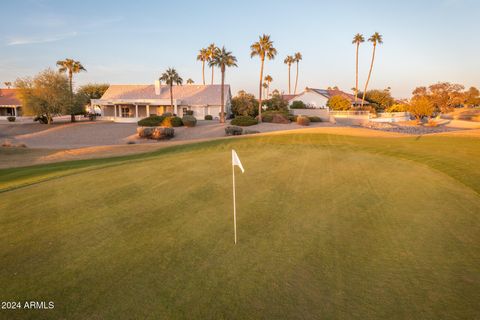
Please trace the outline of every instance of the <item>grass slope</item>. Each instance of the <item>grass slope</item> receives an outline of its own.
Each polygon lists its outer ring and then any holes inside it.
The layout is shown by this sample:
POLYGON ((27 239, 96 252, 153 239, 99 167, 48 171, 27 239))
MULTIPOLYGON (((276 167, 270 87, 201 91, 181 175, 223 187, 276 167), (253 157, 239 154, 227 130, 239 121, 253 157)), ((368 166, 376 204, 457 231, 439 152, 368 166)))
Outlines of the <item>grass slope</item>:
POLYGON ((376 139, 320 134, 296 133, 211 142, 165 149, 152 154, 61 163, 0 171, 0 293, 1 300, 53 300, 56 309, 48 311, 0 311, 0 316, 11 318, 89 319, 120 318, 223 318, 234 319, 257 318, 337 318, 362 319, 409 318, 438 319, 474 318, 479 315, 480 275, 480 171, 478 167, 480 144, 478 139, 439 137, 376 139), (233 247, 230 148, 237 149, 247 172, 237 178, 239 244, 233 247))

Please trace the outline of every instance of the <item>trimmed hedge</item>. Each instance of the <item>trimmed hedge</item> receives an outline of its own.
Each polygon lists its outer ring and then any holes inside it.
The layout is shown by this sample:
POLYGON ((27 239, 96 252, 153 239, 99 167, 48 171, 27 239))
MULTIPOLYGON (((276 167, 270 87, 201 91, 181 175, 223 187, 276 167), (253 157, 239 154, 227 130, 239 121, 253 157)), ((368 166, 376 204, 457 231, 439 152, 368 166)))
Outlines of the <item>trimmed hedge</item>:
POLYGON ((185 115, 182 119, 184 126, 189 127, 195 127, 197 122, 197 120, 194 116, 190 115, 185 115))
POLYGON ((203 119, 208 120, 213 120, 213 116, 211 115, 205 115, 205 118, 203 119))
POLYGON ((231 122, 232 125, 243 126, 250 126, 258 124, 258 120, 249 116, 236 116, 231 122))
POLYGON ((182 119, 176 116, 172 116, 168 117, 164 117, 166 118, 162 121, 161 126, 168 127, 179 127, 183 125, 182 119))
POLYGON ((15 122, 16 118, 15 116, 8 116, 7 119, 9 122, 15 122))
POLYGON ((155 116, 150 116, 141 120, 137 122, 138 126, 152 127, 156 126, 160 126, 162 122, 163 122, 165 118, 164 116, 160 116, 154 115, 155 116))
POLYGON ((300 114, 297 118, 297 124, 305 126, 308 126, 310 123, 310 121, 309 117, 301 115, 300 114))
POLYGON ((310 116, 308 117, 311 122, 322 122, 322 119, 320 117, 316 116, 310 116))

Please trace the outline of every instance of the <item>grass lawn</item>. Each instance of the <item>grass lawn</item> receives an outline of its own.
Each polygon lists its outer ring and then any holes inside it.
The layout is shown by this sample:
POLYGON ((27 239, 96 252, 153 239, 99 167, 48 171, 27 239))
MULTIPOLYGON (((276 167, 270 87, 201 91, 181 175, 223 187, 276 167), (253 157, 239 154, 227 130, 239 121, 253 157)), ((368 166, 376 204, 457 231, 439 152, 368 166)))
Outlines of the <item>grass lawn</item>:
POLYGON ((0 171, 0 297, 2 301, 54 301, 56 309, 34 311, 0 310, 0 318, 63 319, 173 319, 177 318, 202 319, 473 319, 480 315, 480 139, 459 137, 372 138, 310 133, 289 133, 218 141, 168 148, 151 154, 60 163, 0 171), (230 148, 236 148, 247 173, 237 175, 238 227, 239 244, 233 246, 230 148))

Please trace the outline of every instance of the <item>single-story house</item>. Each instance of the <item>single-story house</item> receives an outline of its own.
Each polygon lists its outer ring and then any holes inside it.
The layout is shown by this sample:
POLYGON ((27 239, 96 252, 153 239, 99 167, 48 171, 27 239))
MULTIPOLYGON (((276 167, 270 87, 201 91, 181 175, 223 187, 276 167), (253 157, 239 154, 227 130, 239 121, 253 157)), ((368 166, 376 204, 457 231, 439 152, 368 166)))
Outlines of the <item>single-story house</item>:
POLYGON ((17 89, 0 89, 0 117, 17 116, 21 116, 21 101, 16 97, 17 89))
MULTIPOLYGON (((173 86, 173 108, 171 107, 170 92, 170 87, 167 85, 161 85, 158 80, 153 85, 111 85, 100 99, 92 99, 90 104, 94 107, 98 106, 101 110, 101 118, 111 120, 118 122, 135 122, 150 115, 161 115, 167 112, 177 115, 181 117, 186 114, 188 110, 193 111, 193 115, 198 119, 204 119, 205 115, 212 115, 213 118, 219 118, 221 107, 221 85, 200 85, 190 84, 173 86)), ((224 96, 225 112, 227 116, 231 114, 231 93, 229 85, 224 85, 224 96)))
POLYGON ((314 108, 318 108, 322 109, 327 108, 327 102, 331 97, 339 95, 347 99, 351 102, 352 106, 361 106, 361 97, 358 97, 356 103, 355 100, 354 95, 344 92, 338 89, 318 89, 310 88, 306 87, 304 91, 299 94, 294 96, 288 100, 289 106, 295 101, 301 101, 309 107, 314 108))

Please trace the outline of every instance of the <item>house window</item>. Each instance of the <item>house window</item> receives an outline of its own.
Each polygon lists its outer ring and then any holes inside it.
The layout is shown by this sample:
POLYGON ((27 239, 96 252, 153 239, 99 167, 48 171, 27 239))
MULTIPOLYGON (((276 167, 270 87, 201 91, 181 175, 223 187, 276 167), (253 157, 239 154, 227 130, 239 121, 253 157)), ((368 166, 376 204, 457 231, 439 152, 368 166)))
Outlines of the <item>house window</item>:
POLYGON ((128 107, 123 107, 122 105, 121 110, 121 117, 127 118, 130 117, 130 108, 128 107))

